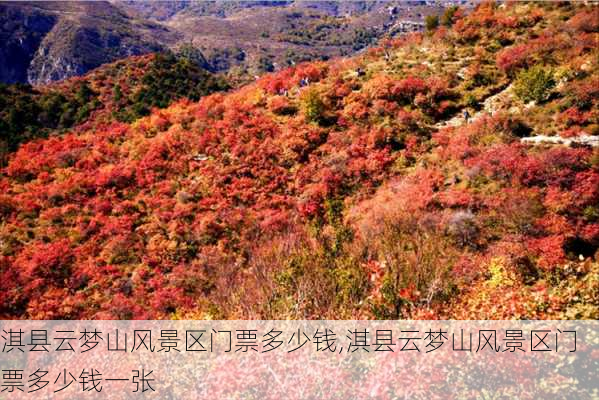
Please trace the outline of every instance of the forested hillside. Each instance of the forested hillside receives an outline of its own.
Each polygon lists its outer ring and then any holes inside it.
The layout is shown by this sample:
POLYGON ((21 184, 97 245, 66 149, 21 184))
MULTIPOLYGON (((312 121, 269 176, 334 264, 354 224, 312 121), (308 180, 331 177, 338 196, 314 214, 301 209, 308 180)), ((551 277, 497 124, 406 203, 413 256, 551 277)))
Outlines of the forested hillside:
MULTIPOLYGON (((508 318, 599 318, 599 148, 596 141, 599 129, 599 7, 574 3, 515 3, 503 4, 483 3, 466 16, 460 9, 428 25, 433 30, 386 41, 356 57, 298 64, 228 93, 215 93, 197 101, 184 99, 130 123, 129 113, 107 123, 24 144, 11 156, 0 177, 0 316, 4 318, 231 318, 276 319, 351 318, 503 319, 508 318)), ((125 94, 127 81, 103 80, 117 103, 116 86, 125 94)), ((89 85, 102 103, 102 89, 89 85)))
POLYGON ((186 98, 197 101, 201 96, 228 89, 229 85, 223 77, 210 73, 182 54, 177 55, 168 52, 132 57, 105 65, 81 77, 76 77, 52 84, 34 87, 26 84, 6 85, 0 83, 0 163, 6 157, 6 153, 16 150, 21 143, 73 128, 80 130, 102 123, 108 123, 113 120, 131 122, 140 117, 148 115, 153 107, 163 108, 179 98, 186 98))

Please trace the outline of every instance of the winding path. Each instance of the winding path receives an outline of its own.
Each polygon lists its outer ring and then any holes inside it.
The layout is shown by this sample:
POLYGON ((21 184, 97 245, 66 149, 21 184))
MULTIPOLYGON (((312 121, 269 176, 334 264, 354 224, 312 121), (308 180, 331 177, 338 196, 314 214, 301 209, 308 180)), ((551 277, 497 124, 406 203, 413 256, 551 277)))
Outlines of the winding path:
MULTIPOLYGON (((559 136, 555 136, 537 135, 521 138, 521 142, 530 145, 545 145, 582 146, 599 147, 599 136, 583 134, 579 136, 570 138, 563 138, 559 136)), ((506 104, 513 96, 513 84, 509 84, 506 88, 495 94, 488 97, 484 100, 482 109, 471 116, 470 121, 474 121, 485 115, 491 115, 500 108, 502 104, 506 104)), ((447 127, 455 127, 463 125, 465 122, 462 109, 450 119, 442 121, 434 125, 435 130, 447 127)))

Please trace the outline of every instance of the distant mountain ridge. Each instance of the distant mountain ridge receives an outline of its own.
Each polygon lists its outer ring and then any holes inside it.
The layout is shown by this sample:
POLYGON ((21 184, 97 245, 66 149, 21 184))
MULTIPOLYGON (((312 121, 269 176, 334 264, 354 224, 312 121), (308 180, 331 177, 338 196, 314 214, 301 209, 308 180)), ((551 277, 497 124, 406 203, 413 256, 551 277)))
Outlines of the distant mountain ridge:
POLYGON ((193 2, 187 1, 155 2, 113 1, 109 2, 0 2, 0 82, 41 84, 81 75, 99 66, 125 57, 192 45, 205 54, 208 68, 219 72, 232 70, 238 76, 248 76, 277 69, 302 61, 350 54, 374 42, 386 33, 394 20, 406 17, 422 20, 425 15, 440 13, 446 3, 436 2, 351 2, 309 1, 193 2))

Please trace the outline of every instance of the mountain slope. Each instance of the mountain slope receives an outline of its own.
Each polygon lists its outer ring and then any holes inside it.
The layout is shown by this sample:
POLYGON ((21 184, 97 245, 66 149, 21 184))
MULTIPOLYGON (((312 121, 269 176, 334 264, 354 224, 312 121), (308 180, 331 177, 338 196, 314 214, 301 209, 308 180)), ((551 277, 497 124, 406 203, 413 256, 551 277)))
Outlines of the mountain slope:
POLYGON ((599 303, 599 209, 599 155, 597 147, 529 146, 520 139, 539 134, 573 137, 597 133, 599 94, 597 90, 597 7, 578 4, 518 3, 507 5, 482 4, 468 17, 458 11, 449 23, 428 36, 419 34, 385 42, 361 56, 327 62, 305 63, 262 78, 231 93, 210 95, 196 103, 184 100, 130 124, 118 123, 28 143, 12 156, 0 179, 0 313, 7 318, 353 318, 598 318, 599 303), (474 119, 443 127, 444 123, 467 109, 474 119), (476 114, 489 100, 491 114, 476 114))
POLYGON ((202 96, 229 88, 224 79, 201 68, 184 56, 176 56, 170 53, 162 53, 132 57, 109 64, 104 65, 81 77, 76 77, 52 84, 34 87, 27 85, 0 85, 0 161, 4 161, 5 153, 15 151, 20 144, 29 140, 63 132, 68 129, 84 130, 100 124, 106 124, 113 120, 130 122, 142 116, 148 115, 153 107, 164 108, 177 99, 184 97, 196 101, 202 96))

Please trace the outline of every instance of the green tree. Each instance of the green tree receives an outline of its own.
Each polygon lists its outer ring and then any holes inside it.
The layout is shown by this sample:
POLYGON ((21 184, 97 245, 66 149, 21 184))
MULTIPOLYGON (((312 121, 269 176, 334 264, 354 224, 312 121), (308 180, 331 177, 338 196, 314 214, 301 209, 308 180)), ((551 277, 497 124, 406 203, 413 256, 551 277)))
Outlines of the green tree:
POLYGON ((122 92, 121 88, 119 84, 116 84, 113 90, 113 95, 114 101, 118 103, 122 98, 122 92))
POLYGON ((521 71, 517 76, 514 86, 515 93, 522 101, 527 102, 534 101, 539 103, 548 99, 555 84, 552 71, 544 68, 540 65, 536 65, 526 70, 521 71))
POLYGON ((260 71, 265 72, 270 72, 274 71, 274 65, 269 57, 262 57, 259 59, 259 63, 258 67, 260 71))
POLYGON ((450 27, 453 25, 453 19, 459 7, 455 6, 451 6, 447 8, 446 7, 445 11, 440 20, 440 23, 445 26, 450 27))
POLYGON ((430 32, 435 30, 439 25, 439 17, 436 15, 430 15, 425 18, 425 26, 427 31, 430 32))
POLYGON ((85 104, 93 99, 95 95, 95 92, 89 87, 87 83, 83 82, 79 87, 76 94, 75 99, 78 103, 83 104, 85 104))
POLYGON ((176 56, 180 59, 184 59, 188 60, 194 64, 201 68, 208 69, 210 65, 206 58, 202 52, 199 48, 195 47, 190 43, 185 43, 177 50, 176 56))
POLYGON ((305 94, 302 103, 302 109, 305 116, 308 121, 316 123, 321 123, 324 119, 324 114, 325 106, 323 102, 319 93, 315 89, 311 88, 305 94))

